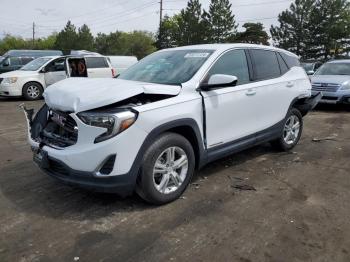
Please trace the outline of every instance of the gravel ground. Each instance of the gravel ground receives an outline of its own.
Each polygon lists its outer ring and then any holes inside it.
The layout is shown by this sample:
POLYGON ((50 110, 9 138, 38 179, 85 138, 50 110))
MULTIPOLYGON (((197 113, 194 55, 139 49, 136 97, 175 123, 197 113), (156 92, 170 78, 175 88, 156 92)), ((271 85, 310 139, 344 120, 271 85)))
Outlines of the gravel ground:
MULTIPOLYGON (((42 173, 32 162, 32 155, 26 141, 24 116, 17 108, 20 100, 0 99, 0 261, 215 261, 350 261, 350 118, 350 107, 330 106, 319 108, 305 118, 304 132, 300 143, 292 152, 283 153, 273 150, 268 144, 251 149, 210 164, 196 174, 194 180, 181 199, 162 207, 149 206, 136 196, 122 199, 114 195, 93 193, 64 185, 42 173), (242 186, 250 190, 240 190, 236 187, 242 186)), ((38 109, 43 101, 26 103, 38 109)))

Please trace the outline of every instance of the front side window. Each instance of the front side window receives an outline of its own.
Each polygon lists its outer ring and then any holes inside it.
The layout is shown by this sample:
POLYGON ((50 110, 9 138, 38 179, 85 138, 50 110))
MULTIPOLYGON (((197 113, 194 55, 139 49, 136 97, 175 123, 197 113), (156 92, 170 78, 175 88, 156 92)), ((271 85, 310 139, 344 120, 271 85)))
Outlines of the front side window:
POLYGON ((47 58, 43 57, 42 58, 38 58, 30 62, 21 68, 20 70, 27 71, 36 71, 38 70, 44 65, 48 62, 49 62, 51 58, 47 58))
POLYGON ((108 63, 107 63, 105 58, 103 57, 87 57, 85 58, 86 62, 87 68, 108 68, 108 63))
POLYGON ((243 50, 234 50, 226 53, 219 58, 209 71, 207 76, 205 82, 209 80, 210 76, 217 74, 223 74, 227 75, 236 76, 238 80, 237 85, 241 85, 250 82, 249 71, 245 51, 243 50))
POLYGON ((10 57, 9 61, 10 59, 10 65, 13 66, 17 66, 21 65, 21 63, 20 58, 16 57, 10 57))
POLYGON ((66 58, 61 58, 57 59, 53 61, 46 66, 46 68, 48 72, 54 72, 65 71, 65 65, 64 67, 65 59, 66 58))
POLYGON ((188 49, 184 50, 173 50, 157 52, 148 56, 122 73, 118 78, 121 79, 161 84, 176 85, 186 82, 191 79, 213 52, 213 50, 201 49, 188 49))
POLYGON ((273 51, 255 49, 257 50, 250 50, 254 66, 254 79, 257 80, 263 80, 275 78, 279 77, 281 73, 276 53, 273 51))
POLYGON ((322 66, 319 69, 316 73, 315 75, 350 75, 350 63, 327 63, 322 66))

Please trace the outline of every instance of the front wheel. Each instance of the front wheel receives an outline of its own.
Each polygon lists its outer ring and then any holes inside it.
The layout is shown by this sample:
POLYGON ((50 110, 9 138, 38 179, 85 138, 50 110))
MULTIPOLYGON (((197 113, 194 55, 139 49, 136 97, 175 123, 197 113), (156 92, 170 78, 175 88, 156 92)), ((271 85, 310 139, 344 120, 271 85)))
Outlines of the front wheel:
POLYGON ((302 133, 303 127, 303 119, 301 114, 298 109, 292 108, 288 113, 285 119, 284 124, 283 132, 281 134, 280 138, 276 140, 271 142, 273 146, 281 150, 286 151, 290 150, 296 146, 300 139, 302 133))
POLYGON ((153 204, 164 204, 173 201, 181 196, 191 180, 195 167, 195 158, 193 149, 189 141, 182 136, 174 133, 166 133, 162 135, 149 147, 144 156, 138 180, 136 192, 145 200, 153 204))
POLYGON ((23 95, 26 100, 37 100, 41 98, 43 93, 43 89, 41 85, 38 83, 34 82, 30 82, 30 83, 25 84, 23 88, 23 95))

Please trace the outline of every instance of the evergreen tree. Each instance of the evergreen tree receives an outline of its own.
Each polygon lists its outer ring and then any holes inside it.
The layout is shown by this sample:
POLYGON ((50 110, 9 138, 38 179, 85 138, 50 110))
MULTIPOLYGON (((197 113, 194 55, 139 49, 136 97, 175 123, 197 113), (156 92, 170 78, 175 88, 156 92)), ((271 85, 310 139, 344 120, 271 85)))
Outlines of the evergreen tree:
POLYGON ((178 38, 176 42, 180 45, 188 45, 199 44, 204 42, 204 31, 202 17, 202 9, 201 5, 198 0, 189 0, 186 9, 182 9, 179 16, 177 20, 179 30, 177 36, 178 38))
POLYGON ((80 50, 84 50, 93 51, 94 47, 94 39, 93 35, 92 35, 89 27, 85 24, 78 29, 78 49, 80 50))
POLYGON ((304 58, 309 58, 310 56, 309 50, 313 35, 310 30, 311 22, 312 11, 315 6, 315 0, 296 0, 295 3, 292 3, 289 9, 284 11, 278 16, 279 26, 271 26, 270 32, 275 45, 281 48, 286 49, 304 58))
POLYGON ((170 17, 166 15, 163 19, 162 21, 161 28, 161 34, 158 30, 157 36, 157 40, 156 45, 158 49, 161 49, 175 47, 179 45, 178 41, 179 37, 179 31, 180 33, 179 26, 179 20, 181 19, 180 15, 175 15, 171 17, 170 17))
POLYGON ((76 31, 76 27, 69 21, 68 21, 65 27, 62 31, 57 34, 57 36, 55 44, 55 48, 64 51, 64 53, 70 53, 70 50, 78 50, 78 39, 79 37, 76 31))
POLYGON ((269 45, 269 37, 266 31, 265 31, 262 23, 245 23, 242 27, 246 29, 244 30, 246 31, 237 33, 237 35, 234 40, 236 42, 246 43, 257 44, 269 45))
POLYGON ((313 34, 313 36, 311 44, 313 57, 325 60, 329 59, 331 57, 342 55, 350 51, 350 2, 346 0, 317 0, 314 8, 312 12, 311 24, 310 28, 313 34))
POLYGON ((205 25, 207 34, 206 39, 208 42, 215 43, 226 42, 230 40, 236 34, 238 25, 236 24, 234 16, 231 9, 232 5, 228 0, 212 0, 209 8, 209 12, 204 12, 203 16, 204 20, 203 24, 205 25))

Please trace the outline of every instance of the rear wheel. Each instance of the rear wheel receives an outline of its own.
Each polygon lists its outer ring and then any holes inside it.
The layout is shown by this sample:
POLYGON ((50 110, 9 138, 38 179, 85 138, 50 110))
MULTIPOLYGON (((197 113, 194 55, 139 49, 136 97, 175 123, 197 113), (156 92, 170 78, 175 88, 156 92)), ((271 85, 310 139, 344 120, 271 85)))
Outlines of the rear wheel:
POLYGON ((22 91, 23 95, 26 100, 37 100, 41 98, 42 96, 43 90, 42 86, 38 83, 32 82, 25 84, 22 91))
POLYGON ((274 146, 279 149, 285 151, 287 151, 295 147, 299 141, 302 133, 303 125, 303 119, 301 114, 298 109, 292 108, 288 113, 286 118, 285 118, 283 131, 279 139, 276 140, 271 142, 273 146, 274 146))
POLYGON ((180 135, 173 133, 165 133, 154 142, 145 153, 137 185, 137 193, 145 200, 153 204, 164 204, 175 200, 184 192, 190 181, 194 172, 195 166, 195 158, 192 146, 187 139, 180 135))

